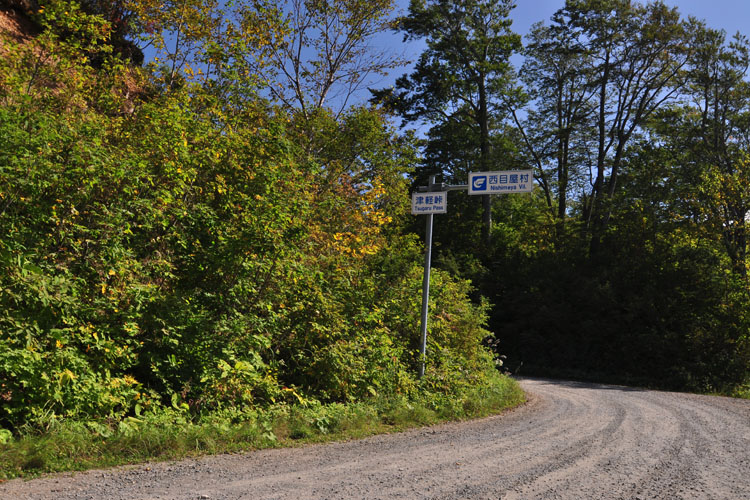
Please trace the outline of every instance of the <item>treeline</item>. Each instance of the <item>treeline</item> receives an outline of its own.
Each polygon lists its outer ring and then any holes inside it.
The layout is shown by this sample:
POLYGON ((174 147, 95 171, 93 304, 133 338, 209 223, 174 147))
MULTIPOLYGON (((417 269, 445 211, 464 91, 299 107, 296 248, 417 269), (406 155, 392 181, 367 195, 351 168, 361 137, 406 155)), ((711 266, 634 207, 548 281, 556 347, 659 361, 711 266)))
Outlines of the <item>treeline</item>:
MULTIPOLYGON (((289 87, 274 87, 270 74, 283 72, 283 63, 276 60, 296 37, 273 4, 235 2, 229 11, 212 2, 84 2, 49 0, 29 15, 33 31, 4 33, 0 51, 0 427, 11 431, 47 429, 61 419, 77 420, 102 433, 119 422, 166 410, 198 418, 220 412, 236 420, 272 405, 303 405, 428 394, 436 407, 461 392, 497 381, 493 355, 481 345, 489 307, 470 302, 470 282, 439 272, 435 273, 429 367, 424 380, 417 380, 421 252, 418 238, 403 229, 408 217, 408 174, 417 162, 412 138, 398 135, 377 108, 347 106, 336 114, 323 104, 328 91, 311 81, 295 88, 289 101, 280 98, 289 87), (160 59, 140 68, 123 39, 157 46, 160 59)), ((350 3, 334 15, 375 21, 389 10, 386 2, 375 12, 350 3)), ((325 82, 343 73, 339 67, 321 77, 302 71, 296 76, 325 82)), ((363 26, 352 22, 344 31, 363 26)))
POLYGON ((750 365, 750 328, 747 265, 747 221, 749 209, 750 87, 747 77, 750 44, 744 35, 730 36, 659 2, 569 0, 547 21, 536 24, 524 40, 512 32, 509 17, 513 1, 413 1, 397 28, 408 38, 427 43, 412 72, 401 77, 394 88, 374 92, 374 98, 407 122, 428 128, 423 144, 424 156, 412 178, 422 185, 429 174, 440 174, 445 182, 465 183, 469 172, 534 167, 538 190, 533 196, 486 197, 482 202, 451 192, 448 215, 439 217, 436 233, 439 266, 471 279, 494 305, 489 323, 510 368, 525 373, 584 377, 677 389, 730 392, 747 382, 750 365), (510 65, 510 56, 519 53, 525 58, 520 69, 510 65))
POLYGON ((658 2, 568 0, 547 24, 537 24, 525 41, 511 30, 509 0, 412 1, 406 15, 393 21, 391 0, 309 2, 97 0, 43 0, 28 13, 25 31, 3 33, 0 49, 0 429, 44 429, 60 419, 74 419, 100 431, 141 415, 169 411, 193 418, 222 413, 236 420, 271 405, 306 405, 384 397, 427 397, 435 405, 462 405, 459 395, 498 381, 491 345, 510 370, 728 393, 747 385, 750 354, 746 221, 750 201, 748 43, 741 35, 733 39, 658 2), (469 172, 533 167, 538 188, 530 195, 475 198, 450 192, 448 214, 437 217, 426 378, 417 380, 422 221, 408 214, 409 190, 436 173, 449 183, 465 183, 469 172), (372 37, 390 28, 427 43, 414 68, 391 89, 375 90, 368 106, 357 100, 370 75, 387 73, 402 62, 372 49, 372 37), (394 119, 423 126, 424 136, 395 129, 394 119), (513 69, 509 57, 522 52, 524 65, 513 69), (141 66, 145 47, 157 55, 141 66))

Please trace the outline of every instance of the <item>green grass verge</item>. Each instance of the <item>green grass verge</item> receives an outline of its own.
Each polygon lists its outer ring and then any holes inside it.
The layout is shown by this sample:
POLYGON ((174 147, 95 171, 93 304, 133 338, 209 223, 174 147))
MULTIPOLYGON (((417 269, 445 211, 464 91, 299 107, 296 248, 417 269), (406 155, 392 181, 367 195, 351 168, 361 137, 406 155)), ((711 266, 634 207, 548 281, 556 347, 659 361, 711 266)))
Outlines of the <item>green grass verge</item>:
POLYGON ((131 418, 109 426, 98 423, 70 422, 55 422, 44 432, 29 432, 0 444, 0 479, 37 476, 42 473, 92 469, 128 464, 178 459, 193 456, 360 438, 379 433, 393 432, 447 421, 483 417, 517 406, 526 400, 516 380, 497 374, 488 385, 468 390, 463 394, 449 396, 430 392, 409 400, 402 397, 379 398, 347 404, 311 404, 296 406, 280 406, 250 413, 221 412, 197 420, 177 410, 169 410, 139 418, 131 418))
POLYGON ((735 389, 730 395, 734 397, 745 399, 750 399, 750 380, 743 385, 735 389))

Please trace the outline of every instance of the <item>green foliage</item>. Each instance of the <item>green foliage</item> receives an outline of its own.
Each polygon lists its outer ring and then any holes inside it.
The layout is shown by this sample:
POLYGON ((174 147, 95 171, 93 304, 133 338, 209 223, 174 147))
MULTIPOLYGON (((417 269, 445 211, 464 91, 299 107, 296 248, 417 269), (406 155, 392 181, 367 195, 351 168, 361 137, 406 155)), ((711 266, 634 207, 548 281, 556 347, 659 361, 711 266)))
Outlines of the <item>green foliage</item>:
MULTIPOLYGON (((7 40, 13 56, 2 61, 3 91, 0 112, 0 352, 0 426, 15 433, 51 430, 73 421, 102 436, 136 436, 145 422, 165 417, 186 424, 232 413, 240 419, 273 405, 353 402, 389 395, 416 397, 420 390, 447 397, 489 377, 495 368, 481 344, 487 306, 471 304, 469 284, 436 272, 435 306, 429 377, 421 385, 416 378, 420 251, 414 239, 400 234, 407 201, 405 175, 415 162, 412 139, 397 136, 378 110, 354 107, 337 118, 322 110, 312 118, 290 114, 256 98, 251 78, 239 77, 243 59, 266 42, 248 39, 242 53, 224 58, 217 78, 201 81, 184 72, 183 83, 128 66, 111 53, 106 22, 71 3, 54 0, 38 16, 45 31, 25 45, 7 40)), ((170 3, 161 14, 170 22, 196 23, 213 12, 208 4, 183 19, 170 3)), ((193 26, 184 32, 197 54, 205 54, 206 31, 218 26, 193 26)), ((322 417, 316 425, 322 432, 331 422, 322 417)), ((143 2, 133 14, 154 6, 143 2)), ((150 450, 169 445, 143 443, 150 450)))
POLYGON ((486 416, 516 406, 524 401, 524 395, 516 381, 495 373, 486 385, 438 397, 430 392, 411 398, 388 395, 348 404, 305 401, 292 405, 280 404, 261 411, 226 409, 196 420, 183 410, 165 409, 128 418, 110 426, 77 421, 57 422, 43 435, 27 431, 13 441, 0 442, 0 480, 19 476, 28 477, 44 472, 79 470, 146 461, 175 459, 207 453, 233 452, 307 442, 323 442, 364 437, 379 432, 390 432, 451 419, 486 416))
MULTIPOLYGON (((394 88, 373 91, 373 102, 378 102, 399 115, 404 122, 423 122, 430 126, 426 146, 425 158, 415 180, 420 183, 434 174, 442 174, 446 182, 464 183, 469 171, 487 171, 506 160, 499 147, 495 156, 492 148, 503 143, 498 139, 505 98, 511 75, 510 56, 520 49, 520 37, 511 31, 509 14, 514 5, 511 1, 462 0, 458 1, 432 0, 427 2, 412 0, 409 5, 409 14, 399 19, 397 25, 407 40, 423 40, 427 47, 420 55, 413 72, 398 79, 394 88)), ((491 227, 491 197, 487 195, 482 197, 483 223, 481 227, 482 243, 489 242, 491 227)), ((460 207, 458 213, 474 214, 476 207, 460 207)), ((457 217, 462 223, 468 217, 457 217)))
MULTIPOLYGON (((536 24, 529 37, 519 87, 515 89, 506 59, 517 47, 507 19, 510 3, 414 1, 398 25, 407 38, 422 39, 427 43, 412 72, 399 78, 395 88, 375 92, 375 98, 406 121, 425 121, 430 127, 423 142, 423 158, 412 180, 422 186, 430 174, 441 173, 448 183, 464 184, 470 171, 534 167, 538 189, 529 196, 498 196, 491 202, 452 191, 450 213, 437 219, 434 264, 476 283, 472 298, 481 305, 482 295, 492 301, 488 324, 513 370, 524 364, 523 372, 595 378, 669 388, 730 393, 745 384, 750 370, 747 263, 748 177, 747 91, 748 43, 740 34, 727 44, 724 35, 695 20, 683 20, 678 11, 659 2, 616 0, 568 0, 546 24, 536 24), (523 114, 515 111, 524 102, 523 114)), ((421 223, 413 223, 412 232, 422 233, 421 223)), ((450 355, 440 361, 450 366, 450 355)))
POLYGON ((748 322, 746 285, 729 272, 712 242, 697 240, 680 227, 668 232, 636 206, 627 213, 619 212, 617 226, 611 229, 605 241, 602 260, 593 261, 584 257, 585 240, 571 240, 565 252, 548 249, 531 255, 512 250, 498 258, 507 271, 502 285, 495 288, 495 300, 501 304, 490 321, 508 356, 508 368, 526 373, 585 378, 663 388, 727 392, 746 379, 750 355, 747 342, 748 322))

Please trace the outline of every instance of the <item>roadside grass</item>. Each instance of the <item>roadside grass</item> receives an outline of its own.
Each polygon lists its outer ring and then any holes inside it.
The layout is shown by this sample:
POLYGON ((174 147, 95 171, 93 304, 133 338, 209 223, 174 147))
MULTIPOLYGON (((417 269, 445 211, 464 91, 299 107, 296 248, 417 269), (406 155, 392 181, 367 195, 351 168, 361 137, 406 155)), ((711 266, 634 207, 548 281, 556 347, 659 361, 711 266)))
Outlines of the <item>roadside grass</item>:
POLYGON ((172 460, 209 454, 226 453, 354 439, 449 421, 485 417, 522 404, 526 398, 516 380, 497 374, 487 386, 472 388, 459 395, 450 396, 427 392, 410 399, 403 397, 378 397, 362 402, 325 404, 313 403, 296 406, 278 406, 260 411, 241 413, 231 411, 209 415, 198 419, 177 410, 168 409, 161 412, 106 425, 80 422, 52 422, 44 432, 28 431, 0 446, 0 480, 22 477, 34 477, 43 473, 84 470, 147 462, 172 460))
POLYGON ((745 399, 750 399, 750 379, 745 384, 735 389, 731 396, 733 397, 745 399))

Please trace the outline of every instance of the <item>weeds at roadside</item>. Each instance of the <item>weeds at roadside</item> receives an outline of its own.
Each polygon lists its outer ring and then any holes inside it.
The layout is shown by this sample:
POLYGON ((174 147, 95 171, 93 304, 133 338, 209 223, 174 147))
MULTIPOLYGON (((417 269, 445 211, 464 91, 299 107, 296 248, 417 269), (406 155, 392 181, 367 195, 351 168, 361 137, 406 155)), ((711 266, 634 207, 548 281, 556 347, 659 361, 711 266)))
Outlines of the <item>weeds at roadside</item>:
POLYGON ((305 406, 279 406, 256 412, 215 414, 194 420, 170 409, 158 414, 144 415, 137 425, 122 426, 104 431, 102 427, 79 422, 56 422, 43 434, 28 432, 0 446, 0 479, 37 476, 43 473, 82 470, 151 461, 163 461, 208 454, 240 452, 258 449, 353 439, 448 421, 484 417, 521 404, 524 400, 523 392, 513 379, 497 376, 488 387, 474 388, 457 397, 429 393, 410 399, 403 397, 379 397, 365 402, 324 404, 310 403, 305 406))
POLYGON ((745 399, 750 399, 750 381, 749 381, 743 385, 735 389, 735 390, 732 394, 733 397, 745 399))

